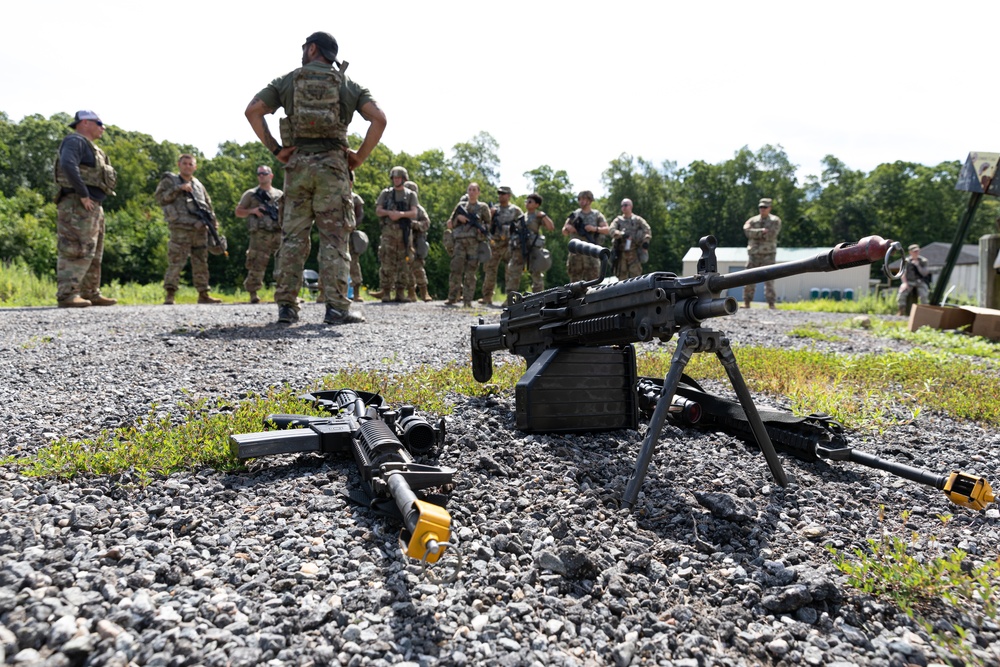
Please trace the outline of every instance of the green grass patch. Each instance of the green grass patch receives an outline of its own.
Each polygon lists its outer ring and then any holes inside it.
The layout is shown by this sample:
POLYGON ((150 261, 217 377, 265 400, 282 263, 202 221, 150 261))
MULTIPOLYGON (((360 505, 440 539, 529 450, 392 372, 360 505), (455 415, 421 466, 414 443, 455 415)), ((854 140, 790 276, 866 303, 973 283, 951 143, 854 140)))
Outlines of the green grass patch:
MULTIPOLYGON (((848 577, 848 585, 868 594, 891 601, 925 629, 939 655, 952 664, 981 664, 972 652, 967 630, 958 623, 944 630, 941 624, 932 622, 928 617, 963 616, 970 620, 975 628, 981 628, 986 619, 996 623, 1000 606, 1000 559, 986 561, 980 564, 973 563, 966 552, 956 548, 945 552, 938 547, 936 539, 923 540, 914 531, 907 538, 884 533, 880 540, 868 539, 868 550, 856 549, 849 555, 828 546, 835 566, 848 577)), ((941 515, 942 522, 946 524, 951 517, 941 515)), ((908 514, 904 511, 902 523, 906 523, 908 514)))
MULTIPOLYGON (((753 394, 764 393, 788 397, 795 414, 825 412, 852 429, 883 431, 898 420, 892 407, 900 405, 907 407, 913 419, 925 408, 940 411, 955 417, 994 426, 1000 424, 1000 401, 995 397, 998 378, 995 366, 986 368, 971 361, 945 352, 930 352, 920 349, 905 352, 889 352, 853 356, 813 350, 791 350, 749 346, 733 348, 741 370, 753 394)), ((693 378, 729 381, 722 366, 713 354, 695 354, 686 372, 693 378)), ((640 356, 639 374, 663 377, 669 367, 672 352, 670 348, 640 356)))
POLYGON ((313 390, 345 388, 380 393, 393 407, 410 403, 427 415, 447 415, 451 412, 455 395, 482 396, 513 386, 524 370, 521 363, 497 364, 493 383, 484 385, 475 382, 468 366, 450 365, 442 369, 419 366, 402 375, 394 372, 373 373, 369 370, 349 369, 323 379, 314 387, 302 389, 283 388, 233 404, 220 401, 212 403, 205 399, 190 401, 183 409, 187 412, 179 422, 163 415, 155 405, 147 416, 134 426, 101 432, 97 437, 76 441, 64 438, 57 439, 33 456, 20 458, 9 457, 0 463, 15 465, 21 473, 33 476, 71 477, 82 474, 108 475, 130 471, 147 482, 153 474, 168 475, 173 472, 207 467, 225 471, 242 469, 244 465, 229 452, 229 435, 264 430, 264 417, 272 412, 323 415, 297 397, 313 390))

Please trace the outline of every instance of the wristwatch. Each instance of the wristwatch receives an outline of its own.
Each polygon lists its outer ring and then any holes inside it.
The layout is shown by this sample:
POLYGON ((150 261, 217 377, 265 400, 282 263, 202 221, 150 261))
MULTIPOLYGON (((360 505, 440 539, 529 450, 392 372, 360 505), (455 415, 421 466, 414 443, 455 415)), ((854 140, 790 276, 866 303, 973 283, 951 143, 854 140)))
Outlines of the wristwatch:
POLYGON ((283 148, 280 144, 274 149, 272 150, 272 154, 276 156, 280 153, 283 148))

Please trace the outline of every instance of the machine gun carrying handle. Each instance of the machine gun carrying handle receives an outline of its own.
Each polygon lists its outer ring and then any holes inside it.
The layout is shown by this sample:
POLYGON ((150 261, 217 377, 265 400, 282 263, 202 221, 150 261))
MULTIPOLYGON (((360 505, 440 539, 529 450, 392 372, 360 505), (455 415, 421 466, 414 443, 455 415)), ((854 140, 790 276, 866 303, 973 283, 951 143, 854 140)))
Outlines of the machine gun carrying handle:
POLYGON ((885 239, 879 236, 874 235, 863 238, 855 243, 843 243, 836 246, 830 253, 830 263, 837 270, 872 263, 883 258, 887 270, 890 255, 895 250, 902 252, 901 243, 885 239))
POLYGON ((611 252, 609 249, 599 245, 582 241, 578 239, 570 239, 568 246, 569 253, 580 254, 598 258, 603 262, 609 261, 611 252))

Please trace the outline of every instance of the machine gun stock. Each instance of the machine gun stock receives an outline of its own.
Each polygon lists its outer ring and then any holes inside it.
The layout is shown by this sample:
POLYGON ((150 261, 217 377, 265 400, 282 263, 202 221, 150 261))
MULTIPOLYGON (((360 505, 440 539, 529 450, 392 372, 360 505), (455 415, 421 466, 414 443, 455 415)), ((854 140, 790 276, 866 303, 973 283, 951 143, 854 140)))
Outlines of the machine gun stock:
POLYGON ((282 453, 309 452, 340 455, 352 453, 362 479, 364 504, 381 512, 399 516, 404 528, 400 542, 404 555, 429 563, 436 563, 446 549, 454 546, 450 541, 450 515, 444 507, 424 499, 416 492, 438 487, 451 487, 456 470, 450 468, 416 464, 411 453, 424 453, 444 441, 444 419, 434 426, 415 413, 413 406, 403 406, 398 412, 391 409, 378 394, 343 389, 306 394, 302 398, 330 412, 330 417, 283 414, 268 415, 264 421, 280 430, 229 436, 232 455, 242 459, 282 453))

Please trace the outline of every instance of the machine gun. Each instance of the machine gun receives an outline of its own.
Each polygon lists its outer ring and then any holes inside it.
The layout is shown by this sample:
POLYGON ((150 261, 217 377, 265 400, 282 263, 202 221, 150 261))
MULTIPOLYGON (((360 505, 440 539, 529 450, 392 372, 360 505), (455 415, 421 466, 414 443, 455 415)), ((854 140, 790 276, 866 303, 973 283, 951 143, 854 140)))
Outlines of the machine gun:
POLYGON ((222 249, 222 253, 228 259, 227 245, 222 237, 220 237, 216 224, 215 218, 211 211, 192 194, 187 199, 193 203, 195 209, 193 213, 206 227, 210 236, 217 247, 222 249))
POLYGON ((258 199, 265 211, 272 221, 278 222, 279 216, 279 210, 273 199, 268 192, 258 187, 254 192, 254 197, 258 199))
MULTIPOLYGON (((634 343, 657 339, 665 343, 677 334, 678 340, 662 393, 673 397, 687 363, 695 352, 715 352, 724 367, 774 479, 783 486, 788 482, 725 334, 701 326, 709 318, 733 315, 739 310, 736 298, 720 296, 723 290, 808 272, 827 272, 883 260, 887 265, 891 252, 901 250, 900 244, 871 235, 855 243, 844 243, 811 258, 724 274, 718 274, 715 237, 705 236, 698 242, 702 252, 696 276, 678 277, 672 273, 656 272, 607 285, 598 284, 601 279, 577 282, 528 295, 510 294, 499 323, 473 325, 471 332, 472 370, 476 381, 487 382, 492 376, 492 352, 504 349, 525 358, 529 369, 514 388, 518 428, 528 431, 578 431, 636 428, 638 419, 634 343)), ((669 401, 658 403, 622 502, 633 508, 669 409, 669 401)), ((571 239, 568 250, 601 258, 606 270, 609 249, 571 239)))
POLYGON ((341 455, 351 452, 360 471, 364 493, 351 493, 351 499, 375 510, 400 518, 404 528, 400 538, 403 554, 428 563, 436 563, 447 547, 455 547, 450 541, 450 515, 443 506, 427 499, 430 494, 416 492, 439 487, 450 487, 456 471, 451 468, 416 464, 411 453, 422 454, 443 443, 445 431, 443 418, 434 426, 415 412, 413 406, 403 406, 398 412, 391 409, 378 394, 343 389, 315 392, 301 398, 332 413, 329 418, 300 415, 272 414, 265 417, 265 423, 287 430, 230 435, 230 451, 240 460, 272 454, 306 452, 341 455))
MULTIPOLYGON (((797 417, 785 412, 761 410, 759 414, 777 451, 811 463, 821 460, 849 462, 887 472, 907 480, 927 485, 942 491, 955 504, 975 510, 985 510, 995 498, 991 485, 985 478, 959 471, 941 474, 882 458, 855 449, 849 445, 842 425, 826 415, 814 414, 804 417, 797 417)), ((668 417, 679 425, 724 430, 745 439, 754 437, 739 403, 707 392, 696 383, 685 376, 680 383, 668 409, 668 417)), ((650 417, 662 397, 662 380, 642 377, 638 382, 639 409, 644 416, 650 417)))
POLYGON ((467 211, 465 207, 459 205, 456 209, 456 213, 467 218, 469 224, 471 225, 480 232, 489 240, 492 236, 479 220, 478 215, 467 211))

